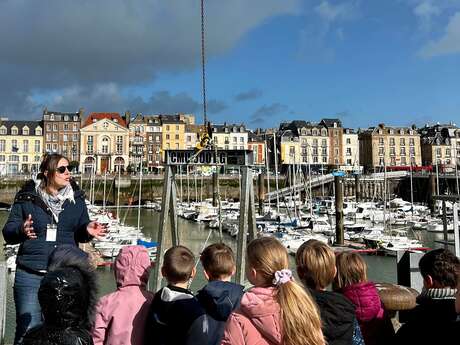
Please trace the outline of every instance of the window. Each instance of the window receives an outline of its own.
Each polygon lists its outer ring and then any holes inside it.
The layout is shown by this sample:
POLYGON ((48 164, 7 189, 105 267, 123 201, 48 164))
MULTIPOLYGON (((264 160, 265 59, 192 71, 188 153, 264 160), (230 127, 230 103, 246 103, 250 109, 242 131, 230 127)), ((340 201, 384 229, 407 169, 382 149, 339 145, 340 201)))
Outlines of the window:
POLYGON ((29 129, 26 127, 25 126, 22 130, 22 134, 25 135, 29 135, 29 129))
POLYGON ((395 147, 390 147, 390 155, 393 155, 394 157, 395 153, 395 147))
POLYGON ((16 127, 12 127, 11 130, 11 134, 13 135, 17 135, 18 133, 18 129, 16 127))
POLYGON ((390 129, 389 132, 390 135, 393 135, 394 134, 394 130, 392 129, 390 129))
POLYGON ((322 161, 324 162, 322 163, 327 163, 327 157, 323 157, 322 161))
POLYGON ((317 147, 313 147, 312 151, 313 153, 313 155, 318 155, 318 148, 317 147))
POLYGON ((240 143, 244 143, 244 137, 240 137, 240 143))
POLYGON ((395 139, 394 138, 390 138, 390 146, 394 146, 395 144, 395 139))
POLYGON ((240 146, 240 150, 244 150, 244 146, 240 146))
POLYGON ((351 156, 352 155, 351 148, 347 148, 346 150, 346 154, 347 156, 351 156))
POLYGON ((51 133, 47 133, 46 136, 46 141, 51 141, 51 133))
POLYGON ((76 132, 78 131, 78 127, 77 124, 73 124, 73 131, 76 132))
POLYGON ((4 155, 0 155, 0 162, 5 162, 5 156, 4 155))
POLYGON ((413 156, 415 155, 415 147, 410 147, 410 155, 413 156))
POLYGON ((313 139, 313 146, 318 146, 318 139, 313 139))
POLYGON ((327 148, 323 147, 322 150, 322 155, 325 156, 327 155, 327 148))
POLYGON ((69 116, 67 115, 64 116, 64 121, 69 121, 69 116))
POLYGON ((179 125, 176 125, 175 128, 176 131, 179 131, 179 125))
POLYGON ((405 138, 400 138, 400 145, 403 146, 405 145, 405 138))
POLYGON ((58 124, 53 124, 53 131, 58 131, 58 124))
POLYGON ((63 141, 66 142, 68 141, 68 137, 67 134, 64 134, 63 137, 63 141))
POLYGON ((92 154, 93 152, 94 137, 91 135, 89 135, 87 139, 87 154, 92 154))
POLYGON ((351 159, 347 159, 347 165, 352 165, 352 160, 351 159))
POLYGON ((409 144, 410 146, 414 146, 415 145, 415 141, 414 138, 410 138, 409 140, 409 144))
POLYGON ((117 136, 116 141, 116 150, 118 154, 121 154, 123 151, 123 136, 117 136))
POLYGON ((316 163, 318 163, 318 157, 316 156, 313 157, 313 162, 316 163))
POLYGON ((322 146, 327 146, 327 140, 326 139, 322 139, 322 146))
POLYGON ((68 131, 69 130, 69 126, 66 122, 64 125, 64 131, 68 131))
POLYGON ((58 134, 57 133, 53 133, 52 136, 52 141, 58 141, 58 134))
POLYGON ((40 140, 35 140, 34 150, 36 154, 37 153, 41 152, 41 147, 40 140))
POLYGON ((381 137, 379 139, 379 145, 384 145, 384 139, 385 138, 381 137))
POLYGON ((5 152, 5 147, 6 143, 5 140, 0 140, 0 152, 5 152))
POLYGON ((25 155, 21 158, 23 158, 22 161, 24 162, 28 162, 28 157, 29 156, 25 155))
POLYGON ((17 140, 12 140, 12 150, 13 152, 17 152, 18 151, 18 147, 17 140))
POLYGON ((168 134, 166 134, 166 140, 169 140, 170 139, 170 135, 168 134))
POLYGON ((346 139, 346 144, 351 144, 351 139, 349 138, 346 139))
POLYGON ((19 156, 17 155, 10 155, 9 157, 9 161, 14 162, 19 162, 19 156))
POLYGON ((179 134, 175 134, 175 139, 178 140, 179 140, 179 134))
POLYGON ((237 137, 233 137, 233 143, 237 143, 237 137))
POLYGON ((451 150, 447 148, 446 149, 445 151, 446 157, 450 157, 451 155, 451 150))
POLYGON ((23 152, 28 152, 29 150, 29 144, 28 140, 24 140, 23 143, 23 152))
POLYGON ((382 156, 384 155, 384 147, 379 147, 379 155, 382 156))
POLYGON ((40 128, 36 128, 35 131, 35 135, 37 136, 41 136, 42 134, 42 129, 40 128))
POLYGON ((191 137, 192 139, 191 135, 187 135, 187 142, 191 142, 191 137))
POLYGON ((390 164, 393 166, 397 165, 396 164, 396 158, 394 157, 390 157, 390 164))
POLYGON ((441 157, 442 155, 442 153, 441 148, 436 148, 436 155, 437 157, 441 157))
POLYGON ((78 141, 78 134, 73 134, 73 141, 78 141))
POLYGON ((102 140, 102 153, 105 154, 109 153, 109 139, 106 137, 105 136, 102 140))
POLYGON ((40 156, 35 156, 34 159, 35 162, 40 162, 40 156))
POLYGON ((176 149, 179 149, 179 143, 176 143, 176 149))
POLYGON ((380 157, 382 158, 379 158, 379 165, 382 166, 386 163, 384 163, 384 158, 380 157))
POLYGON ((406 165, 407 165, 406 157, 401 157, 401 165, 405 166, 406 165))
POLYGON ((74 122, 78 121, 78 116, 74 116, 73 119, 73 121, 76 121, 74 122))
POLYGON ((405 156, 406 154, 406 148, 404 147, 400 147, 400 154, 401 156, 405 156))
POLYGON ((48 143, 46 145, 46 152, 51 152, 51 145, 52 144, 48 143))
POLYGON ((46 126, 46 130, 49 131, 53 130, 52 129, 52 125, 51 124, 47 124, 46 126))
POLYGON ((5 126, 4 128, 3 125, 0 129, 0 134, 7 134, 7 130, 5 126))
POLYGON ((169 131, 170 130, 170 126, 168 125, 166 125, 166 130, 169 131))
POLYGON ((156 142, 160 142, 160 137, 158 134, 156 137, 156 142))

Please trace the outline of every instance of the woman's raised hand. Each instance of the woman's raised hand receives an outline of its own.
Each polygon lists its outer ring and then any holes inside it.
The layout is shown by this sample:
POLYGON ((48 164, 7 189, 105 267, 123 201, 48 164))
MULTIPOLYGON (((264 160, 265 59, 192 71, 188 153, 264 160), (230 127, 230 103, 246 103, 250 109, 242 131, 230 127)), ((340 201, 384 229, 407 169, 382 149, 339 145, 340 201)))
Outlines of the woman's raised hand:
POLYGON ((94 237, 99 240, 105 236, 107 231, 107 226, 98 222, 94 221, 93 221, 88 224, 87 229, 88 234, 94 237))
POLYGON ((33 222, 31 214, 29 214, 27 219, 26 220, 23 225, 23 233, 25 234, 28 239, 36 239, 37 237, 34 231, 33 224, 33 222))

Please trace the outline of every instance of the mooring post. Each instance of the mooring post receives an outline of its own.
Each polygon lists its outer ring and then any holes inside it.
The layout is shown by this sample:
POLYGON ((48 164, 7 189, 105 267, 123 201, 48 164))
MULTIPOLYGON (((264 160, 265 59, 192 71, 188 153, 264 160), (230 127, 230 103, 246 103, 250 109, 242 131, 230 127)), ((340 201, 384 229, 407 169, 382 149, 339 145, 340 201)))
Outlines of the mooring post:
MULTIPOLYGON (((443 232, 444 248, 447 249, 448 249, 448 238, 447 219, 447 214, 446 201, 444 200, 442 200, 442 212, 443 232)), ((455 227, 454 230, 455 231, 456 231, 455 227)))
POLYGON ((248 239, 249 236, 249 241, 256 237, 255 209, 254 208, 254 191, 252 177, 252 172, 250 168, 246 166, 242 166, 242 181, 240 193, 240 204, 239 227, 237 238, 237 261, 235 279, 237 283, 244 285, 245 277, 245 256, 248 239))
POLYGON ((212 203, 213 207, 217 207, 218 205, 218 175, 217 170, 215 173, 214 171, 212 175, 213 185, 212 183, 213 196, 212 203))
POLYGON ((7 267, 6 262, 0 262, 0 344, 4 344, 5 331, 6 327, 6 314, 7 292, 7 267))
POLYGON ((265 174, 261 173, 258 176, 258 210, 259 215, 263 215, 264 211, 263 209, 265 197, 265 187, 264 189, 265 174))
POLYGON ((430 190, 430 198, 429 202, 432 215, 435 213, 436 207, 436 202, 434 198, 433 197, 436 193, 436 176, 432 173, 431 172, 429 180, 430 190))
POLYGON ((335 190, 335 198, 336 220, 336 244, 340 245, 344 245, 344 235, 343 212, 343 178, 339 176, 335 176, 334 182, 335 190))
POLYGON ((161 270, 163 263, 163 253, 165 246, 168 216, 170 219, 172 247, 179 244, 179 239, 177 226, 176 199, 176 188, 172 171, 171 166, 166 165, 165 170, 162 199, 162 204, 159 227, 157 238, 157 246, 156 257, 153 275, 153 291, 155 292, 161 288, 162 279, 161 270))
POLYGON ((355 196, 356 202, 360 202, 361 200, 361 192, 360 183, 360 179, 358 174, 356 174, 355 177, 355 196))

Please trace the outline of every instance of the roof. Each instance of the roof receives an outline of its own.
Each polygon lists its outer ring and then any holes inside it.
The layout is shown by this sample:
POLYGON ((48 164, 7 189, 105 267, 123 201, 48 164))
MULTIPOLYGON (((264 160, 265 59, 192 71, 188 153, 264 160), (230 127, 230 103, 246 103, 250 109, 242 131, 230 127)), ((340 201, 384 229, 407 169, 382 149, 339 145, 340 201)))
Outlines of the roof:
POLYGON ((188 133, 200 133, 205 131, 205 127, 204 129, 203 125, 194 125, 186 124, 185 128, 185 132, 188 133))
POLYGON ((244 124, 229 124, 223 123, 225 124, 221 124, 217 125, 217 124, 211 126, 213 133, 247 133, 248 131, 245 126, 244 124))
POLYGON ((337 127, 342 127, 342 124, 340 119, 336 118, 325 118, 320 121, 320 123, 324 124, 327 127, 334 127, 334 123, 337 124, 337 127))
MULTIPOLYGON (((7 135, 11 135, 11 129, 14 125, 15 126, 21 131, 26 125, 30 130, 28 135, 33 136, 36 134, 34 132, 37 127, 39 127, 43 129, 42 121, 24 121, 20 120, 14 121, 7 120, 5 121, 0 121, 0 127, 5 126, 7 130, 7 135)), ((23 135, 22 132, 19 132, 20 135, 23 135)))
POLYGON ((121 117, 119 113, 91 113, 87 118, 84 123, 82 127, 82 128, 92 124, 93 122, 98 121, 104 119, 108 119, 112 121, 117 123, 126 128, 126 124, 125 120, 121 117))

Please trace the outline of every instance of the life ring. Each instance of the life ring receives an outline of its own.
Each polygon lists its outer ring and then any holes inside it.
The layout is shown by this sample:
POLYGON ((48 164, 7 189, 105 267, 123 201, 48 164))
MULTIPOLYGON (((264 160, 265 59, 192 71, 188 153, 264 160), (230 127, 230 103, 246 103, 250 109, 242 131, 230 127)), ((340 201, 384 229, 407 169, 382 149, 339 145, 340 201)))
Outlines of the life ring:
POLYGON ((416 305, 416 298, 419 294, 415 289, 395 284, 387 283, 376 283, 375 285, 385 309, 391 311, 408 310, 413 309, 416 305))

